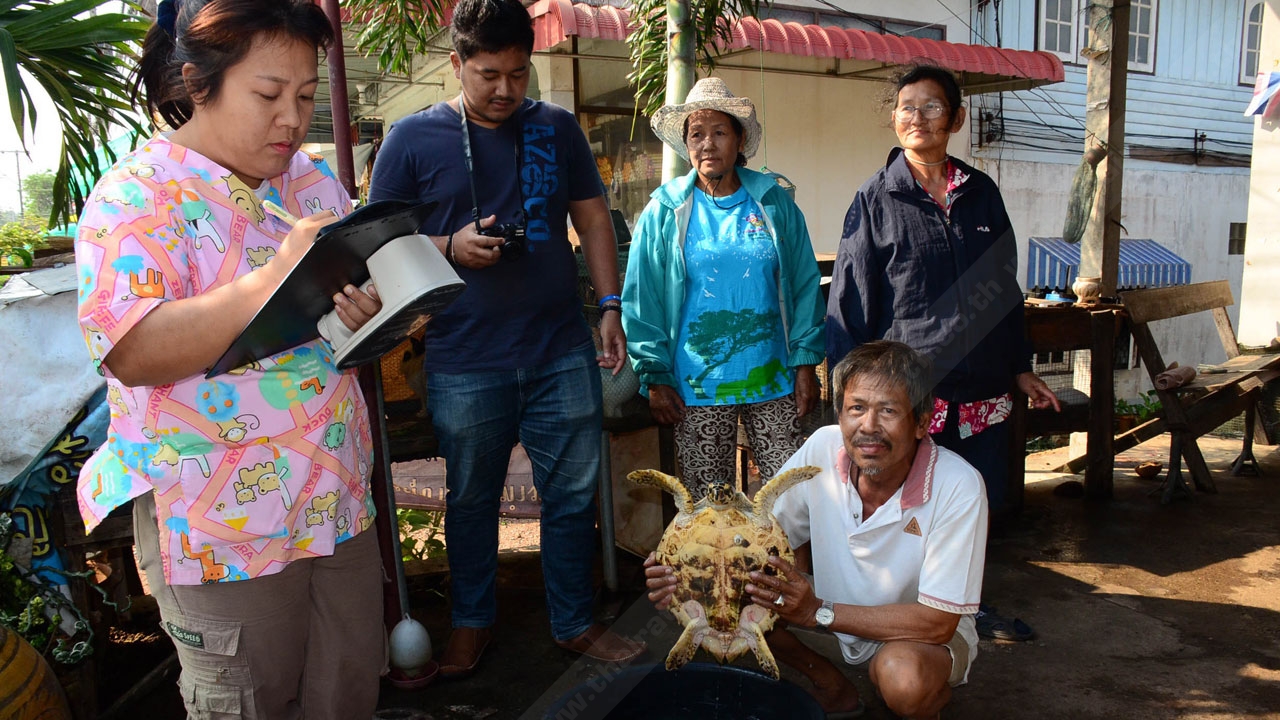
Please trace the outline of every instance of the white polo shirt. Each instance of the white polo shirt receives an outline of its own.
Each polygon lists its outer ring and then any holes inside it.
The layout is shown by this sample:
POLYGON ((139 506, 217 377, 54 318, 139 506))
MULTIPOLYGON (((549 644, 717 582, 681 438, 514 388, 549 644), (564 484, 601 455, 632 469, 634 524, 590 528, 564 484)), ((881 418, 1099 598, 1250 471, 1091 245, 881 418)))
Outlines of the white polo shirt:
MULTIPOLYGON (((928 437, 921 441, 905 484, 867 520, 862 517, 863 504, 848 473, 852 465, 838 426, 821 427, 781 470, 810 465, 822 468, 822 473, 782 494, 773 510, 793 547, 812 542, 814 590, 819 598, 841 604, 872 606, 916 602, 961 616, 957 630, 968 642, 971 662, 976 657, 978 641, 973 615, 978 611, 984 566, 988 513, 982 476, 958 455, 937 445, 928 437)), ((846 662, 857 664, 870 660, 883 643, 837 633, 846 662)))

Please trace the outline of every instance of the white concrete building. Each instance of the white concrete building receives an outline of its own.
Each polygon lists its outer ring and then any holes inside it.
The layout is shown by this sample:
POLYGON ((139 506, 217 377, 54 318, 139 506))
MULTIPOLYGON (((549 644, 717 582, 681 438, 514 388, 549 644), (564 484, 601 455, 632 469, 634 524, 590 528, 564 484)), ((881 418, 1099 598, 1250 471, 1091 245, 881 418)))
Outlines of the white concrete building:
MULTIPOLYGON (((1280 118, 1273 117, 1268 119, 1256 118, 1253 131, 1253 157, 1249 187, 1248 218, 1249 224, 1245 248, 1240 320, 1236 328, 1242 345, 1265 346, 1280 334, 1280 259, 1280 118)), ((1264 9, 1258 66, 1265 70, 1280 71, 1280 0, 1266 0, 1265 4, 1259 3, 1264 9)))

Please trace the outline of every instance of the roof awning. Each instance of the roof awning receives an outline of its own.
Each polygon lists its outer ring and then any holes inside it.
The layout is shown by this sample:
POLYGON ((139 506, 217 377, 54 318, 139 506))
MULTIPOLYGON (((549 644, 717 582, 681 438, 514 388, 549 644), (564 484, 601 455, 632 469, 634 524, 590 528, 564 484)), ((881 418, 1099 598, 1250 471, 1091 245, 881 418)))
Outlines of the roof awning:
MULTIPOLYGON (((1192 265, 1152 239, 1121 239, 1119 251, 1118 289, 1154 288, 1190 284, 1192 265)), ((1026 290, 1069 290, 1077 275, 1080 262, 1080 244, 1066 242, 1062 238, 1030 237, 1029 242, 1026 290)))
MULTIPOLYGON (((976 93, 1029 88, 1064 80, 1063 63, 1051 53, 955 43, 919 38, 897 36, 831 26, 806 25, 769 19, 744 18, 734 23, 731 41, 723 52, 753 50, 793 56, 851 62, 841 65, 835 76, 880 78, 890 67, 921 60, 926 60, 957 72, 966 93, 976 93)), ((628 33, 629 14, 627 9, 567 0, 539 0, 528 8, 534 20, 535 50, 547 50, 573 37, 605 40, 624 41, 628 33)))

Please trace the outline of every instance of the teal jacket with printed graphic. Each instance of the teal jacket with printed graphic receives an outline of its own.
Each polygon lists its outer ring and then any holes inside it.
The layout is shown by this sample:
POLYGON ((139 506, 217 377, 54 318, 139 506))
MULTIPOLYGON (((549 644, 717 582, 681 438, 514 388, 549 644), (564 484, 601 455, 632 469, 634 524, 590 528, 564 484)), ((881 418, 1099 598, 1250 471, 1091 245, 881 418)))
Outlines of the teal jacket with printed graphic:
MULTIPOLYGON (((684 257, 684 241, 693 205, 696 170, 672 180, 654 191, 634 230, 623 291, 623 321, 629 355, 645 394, 649 385, 678 386, 674 373, 675 344, 685 300, 686 269, 684 257)), ((779 259, 778 293, 790 368, 821 363, 825 355, 824 310, 820 292, 820 275, 803 215, 786 191, 767 175, 741 167, 735 169, 742 185, 761 209, 779 259)))

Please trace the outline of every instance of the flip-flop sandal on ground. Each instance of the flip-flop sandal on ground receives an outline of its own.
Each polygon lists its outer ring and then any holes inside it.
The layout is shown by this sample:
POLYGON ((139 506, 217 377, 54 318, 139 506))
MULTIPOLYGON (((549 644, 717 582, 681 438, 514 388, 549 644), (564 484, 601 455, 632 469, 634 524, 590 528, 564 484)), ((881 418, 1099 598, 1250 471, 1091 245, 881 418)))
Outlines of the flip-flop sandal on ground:
POLYGON ((1017 618, 1010 620, 1000 616, 992 609, 978 612, 975 617, 975 623, 979 636, 984 638, 1014 641, 1028 641, 1034 639, 1036 635, 1034 629, 1024 622, 1017 618))
POLYGON ((866 705, 860 697, 858 703, 854 710, 829 712, 825 715, 827 720, 851 720, 862 717, 866 711, 866 705))

